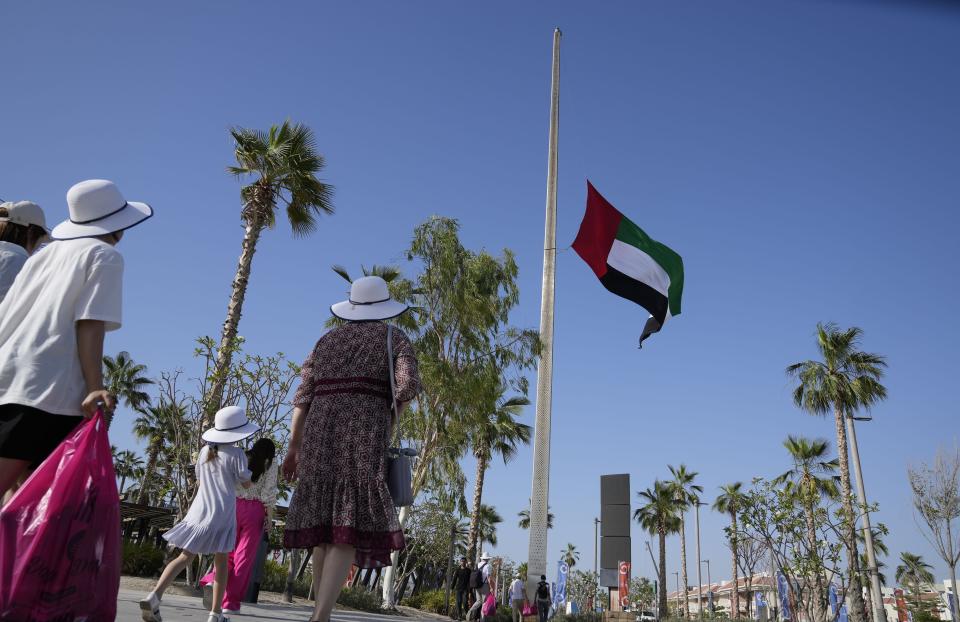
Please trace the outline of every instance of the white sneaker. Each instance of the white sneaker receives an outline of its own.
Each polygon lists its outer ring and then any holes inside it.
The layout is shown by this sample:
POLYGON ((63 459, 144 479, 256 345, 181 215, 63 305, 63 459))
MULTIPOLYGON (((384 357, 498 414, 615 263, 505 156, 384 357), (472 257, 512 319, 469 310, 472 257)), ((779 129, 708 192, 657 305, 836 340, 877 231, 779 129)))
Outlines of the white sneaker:
POLYGON ((159 612, 161 601, 154 592, 152 592, 139 602, 142 619, 146 622, 163 622, 159 612))
POLYGON ((207 622, 230 622, 229 618, 222 614, 213 613, 211 612, 208 617, 207 622))

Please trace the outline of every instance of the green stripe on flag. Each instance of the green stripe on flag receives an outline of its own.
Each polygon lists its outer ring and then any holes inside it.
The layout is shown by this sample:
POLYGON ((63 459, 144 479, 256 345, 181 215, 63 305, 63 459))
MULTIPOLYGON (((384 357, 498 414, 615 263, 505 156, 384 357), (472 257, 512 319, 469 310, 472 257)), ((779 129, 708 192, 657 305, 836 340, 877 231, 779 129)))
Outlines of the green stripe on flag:
POLYGON ((645 232, 623 215, 616 234, 616 239, 624 243, 636 247, 646 253, 663 268, 670 278, 670 283, 668 291, 668 299, 670 314, 675 316, 680 314, 683 285, 683 266, 681 257, 667 246, 650 238, 645 232))

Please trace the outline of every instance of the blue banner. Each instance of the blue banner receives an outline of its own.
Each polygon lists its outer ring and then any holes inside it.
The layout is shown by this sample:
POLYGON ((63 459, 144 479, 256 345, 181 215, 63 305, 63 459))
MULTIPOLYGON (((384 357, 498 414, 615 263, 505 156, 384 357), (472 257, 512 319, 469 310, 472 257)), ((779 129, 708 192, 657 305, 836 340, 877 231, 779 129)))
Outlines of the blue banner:
POLYGON ((789 592, 787 580, 781 571, 777 573, 777 586, 781 607, 781 619, 788 620, 792 619, 789 602, 789 592))
POLYGON ((562 561, 558 561, 558 578, 556 584, 556 588, 554 591, 554 609, 559 613, 566 600, 567 575, 569 570, 568 565, 562 561))
POLYGON ((838 622, 848 622, 848 614, 846 604, 840 606, 839 614, 838 618, 838 622))
POLYGON ((754 619, 758 620, 766 618, 765 610, 767 606, 765 597, 762 592, 758 591, 755 594, 755 606, 754 619))
POLYGON ((833 582, 830 582, 828 590, 828 598, 832 617, 837 615, 838 600, 838 596, 836 586, 833 582))

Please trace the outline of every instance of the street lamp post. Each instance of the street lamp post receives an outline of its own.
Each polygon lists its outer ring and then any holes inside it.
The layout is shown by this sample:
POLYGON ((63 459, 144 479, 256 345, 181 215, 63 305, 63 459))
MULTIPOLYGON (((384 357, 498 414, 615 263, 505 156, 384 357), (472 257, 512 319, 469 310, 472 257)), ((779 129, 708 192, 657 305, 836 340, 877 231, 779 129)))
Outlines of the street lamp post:
POLYGON ((884 622, 886 618, 885 610, 883 605, 879 577, 878 565, 876 561, 872 531, 860 461, 854 420, 863 421, 869 421, 873 417, 860 417, 856 418, 851 415, 847 415, 846 420, 847 434, 849 441, 852 457, 852 461, 857 482, 857 490, 859 501, 863 509, 863 528, 867 561, 867 569, 870 580, 870 590, 875 622, 884 622))
POLYGON ((697 571, 698 591, 698 619, 703 620, 703 604, 702 583, 701 552, 699 514, 699 506, 704 505, 698 498, 695 502, 696 540, 697 571))
POLYGON ((708 598, 709 610, 711 615, 713 614, 715 609, 712 596, 712 582, 710 568, 710 560, 706 559, 701 562, 707 564, 708 584, 708 598))
POLYGON ((594 542, 594 574, 597 575, 598 573, 598 527, 601 522, 600 519, 595 517, 594 520, 595 533, 594 542))

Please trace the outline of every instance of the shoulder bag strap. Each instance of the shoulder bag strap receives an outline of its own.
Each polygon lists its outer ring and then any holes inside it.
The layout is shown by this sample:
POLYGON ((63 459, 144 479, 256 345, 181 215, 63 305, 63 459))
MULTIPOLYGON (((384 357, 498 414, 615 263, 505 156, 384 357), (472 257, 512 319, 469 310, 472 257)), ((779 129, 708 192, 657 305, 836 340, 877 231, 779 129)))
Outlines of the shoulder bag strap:
POLYGON ((387 324, 387 344, 388 366, 389 379, 391 391, 391 411, 395 423, 398 419, 396 395, 394 361, 392 339, 392 333, 393 329, 392 325, 387 324))

